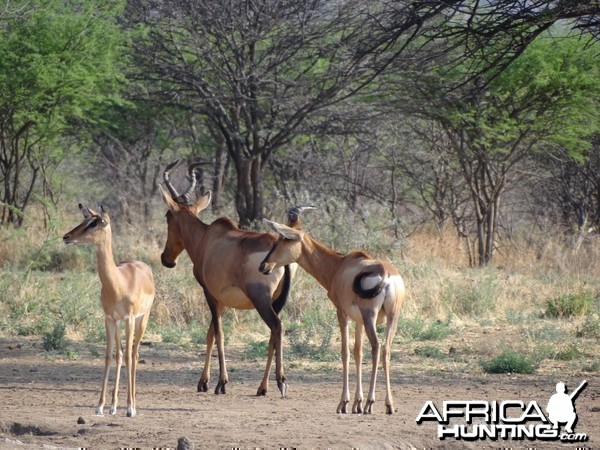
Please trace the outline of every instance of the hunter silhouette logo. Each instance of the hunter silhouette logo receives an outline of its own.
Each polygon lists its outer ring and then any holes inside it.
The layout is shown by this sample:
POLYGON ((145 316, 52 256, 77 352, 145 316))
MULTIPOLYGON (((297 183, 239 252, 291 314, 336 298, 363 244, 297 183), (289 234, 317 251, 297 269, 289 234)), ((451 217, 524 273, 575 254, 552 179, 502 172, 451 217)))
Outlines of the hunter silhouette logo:
POLYGON ((547 406, 548 418, 553 425, 553 429, 559 429, 559 423, 566 423, 565 432, 571 434, 573 433, 573 427, 577 420, 577 417, 573 403, 576 397, 587 383, 585 379, 577 388, 574 392, 569 395, 565 393, 566 389, 565 384, 561 382, 556 384, 556 392, 550 399, 547 406))
POLYGON ((568 394, 565 384, 561 382, 556 384, 556 393, 551 396, 546 407, 547 416, 535 400, 527 402, 520 400, 488 401, 482 400, 460 400, 444 401, 441 408, 436 407, 433 401, 427 401, 416 418, 417 425, 427 421, 437 421, 437 437, 442 440, 449 438, 460 440, 510 439, 519 440, 558 440, 566 442, 586 441, 589 437, 584 433, 575 433, 574 428, 577 418, 574 402, 587 383, 585 379, 572 393, 568 394), (564 424, 564 430, 560 432, 560 424, 564 424))

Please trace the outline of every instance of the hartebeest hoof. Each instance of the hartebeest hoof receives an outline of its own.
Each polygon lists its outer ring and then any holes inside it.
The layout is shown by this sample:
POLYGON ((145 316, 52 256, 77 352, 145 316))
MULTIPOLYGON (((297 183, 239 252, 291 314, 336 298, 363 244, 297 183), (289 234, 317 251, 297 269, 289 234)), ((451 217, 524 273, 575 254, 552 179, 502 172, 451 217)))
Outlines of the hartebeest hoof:
POLYGON ((199 380, 197 387, 197 392, 207 392, 208 390, 208 380, 201 380, 203 379, 199 380))
POLYGON ((282 381, 277 381, 278 387, 281 393, 281 397, 284 398, 286 397, 288 387, 286 383, 282 381))
POLYGON ((225 386, 227 382, 228 381, 219 381, 215 389, 215 394, 226 394, 226 390, 225 386))
POLYGON ((355 414, 362 414, 363 412, 362 403, 362 399, 356 399, 354 402, 352 409, 352 413, 355 414))
POLYGON ((349 402, 348 400, 341 400, 337 408, 336 413, 341 414, 339 413, 346 414, 347 412, 347 406, 349 402))

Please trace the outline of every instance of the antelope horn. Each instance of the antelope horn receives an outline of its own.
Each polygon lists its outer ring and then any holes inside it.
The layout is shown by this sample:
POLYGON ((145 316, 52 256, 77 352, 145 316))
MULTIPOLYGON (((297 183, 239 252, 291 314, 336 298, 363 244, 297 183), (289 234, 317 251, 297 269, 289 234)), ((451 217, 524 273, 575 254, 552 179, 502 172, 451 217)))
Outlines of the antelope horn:
POLYGON ((210 164, 207 162, 197 162, 189 165, 188 170, 189 176, 191 181, 190 185, 186 191, 182 195, 181 193, 181 198, 188 202, 189 202, 189 197, 194 190, 196 186, 196 182, 197 182, 195 169, 201 165, 210 164))
POLYGON ((288 217, 288 226, 298 225, 300 213, 306 210, 316 209, 316 207, 314 206, 309 205, 305 206, 294 206, 288 209, 287 215, 288 217))
POLYGON ((165 169, 163 173, 163 177, 165 184, 167 187, 170 193, 173 200, 178 201, 179 197, 180 197, 177 191, 174 187, 170 181, 170 170, 172 170, 179 162, 179 160, 176 160, 176 161, 168 165, 165 169))

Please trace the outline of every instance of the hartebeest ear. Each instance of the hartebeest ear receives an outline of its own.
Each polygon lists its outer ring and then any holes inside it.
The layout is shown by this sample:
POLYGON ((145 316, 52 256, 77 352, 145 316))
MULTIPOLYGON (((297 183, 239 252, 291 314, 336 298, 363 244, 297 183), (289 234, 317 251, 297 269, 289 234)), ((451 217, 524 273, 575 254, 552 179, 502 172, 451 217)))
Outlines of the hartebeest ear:
POLYGON ((180 209, 180 207, 179 206, 171 196, 170 193, 166 192, 160 184, 159 188, 161 192, 163 199, 168 207, 170 209, 176 211, 180 209))
POLYGON ((266 225, 272 230, 276 232, 285 238, 291 240, 301 240, 302 237, 301 232, 285 225, 281 224, 265 219, 263 219, 266 225))
POLYGON ((199 198, 194 204, 190 206, 190 210, 196 215, 200 213, 202 211, 207 208, 210 203, 211 199, 211 191, 208 191, 208 192, 199 198))

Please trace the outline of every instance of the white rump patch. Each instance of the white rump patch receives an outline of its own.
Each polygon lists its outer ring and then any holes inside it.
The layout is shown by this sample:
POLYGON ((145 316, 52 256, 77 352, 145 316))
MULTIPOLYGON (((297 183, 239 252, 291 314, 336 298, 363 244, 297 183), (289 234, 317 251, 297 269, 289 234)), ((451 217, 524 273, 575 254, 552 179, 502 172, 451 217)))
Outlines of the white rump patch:
POLYGON ((365 277, 361 279, 361 289, 365 291, 371 290, 372 289, 376 287, 381 283, 383 279, 382 276, 378 275, 371 275, 365 277))

